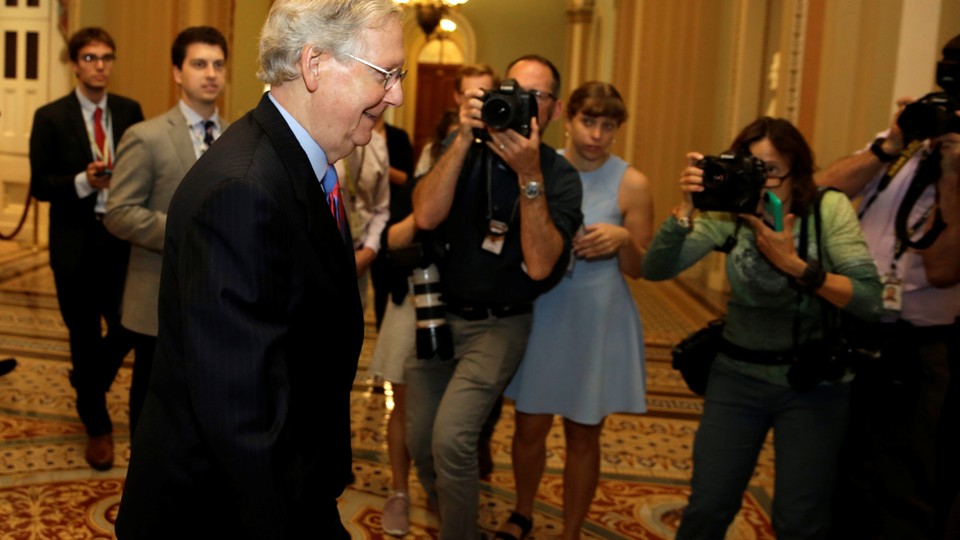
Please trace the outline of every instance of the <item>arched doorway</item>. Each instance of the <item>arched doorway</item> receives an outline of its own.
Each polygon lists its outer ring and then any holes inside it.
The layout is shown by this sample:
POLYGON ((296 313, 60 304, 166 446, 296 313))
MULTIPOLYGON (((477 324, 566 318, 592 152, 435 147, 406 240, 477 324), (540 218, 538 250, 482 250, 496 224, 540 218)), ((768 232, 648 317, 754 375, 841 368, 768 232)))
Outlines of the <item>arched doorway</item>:
POLYGON ((458 12, 452 11, 445 16, 456 24, 455 30, 442 32, 442 38, 432 37, 428 39, 423 33, 412 14, 406 17, 403 25, 406 54, 409 73, 404 85, 405 103, 390 122, 411 134, 414 145, 415 155, 419 156, 420 149, 430 139, 432 132, 444 110, 454 106, 453 96, 454 82, 457 71, 462 64, 475 62, 476 41, 473 29, 468 20, 458 12))
POLYGON ((428 40, 418 55, 416 102, 419 106, 416 111, 413 139, 415 155, 419 156, 421 149, 431 138, 435 128, 444 111, 455 106, 453 94, 455 90, 455 81, 458 70, 464 63, 462 51, 456 43, 444 37, 428 40))

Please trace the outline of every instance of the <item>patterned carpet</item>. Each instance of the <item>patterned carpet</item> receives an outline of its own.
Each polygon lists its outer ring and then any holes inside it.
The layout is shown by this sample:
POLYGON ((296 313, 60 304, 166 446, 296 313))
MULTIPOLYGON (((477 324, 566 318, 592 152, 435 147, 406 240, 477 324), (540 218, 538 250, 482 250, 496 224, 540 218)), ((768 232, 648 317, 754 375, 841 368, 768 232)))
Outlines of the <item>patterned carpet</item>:
MULTIPOLYGON (((111 538, 129 453, 126 398, 130 382, 129 358, 110 391, 109 407, 116 426, 117 466, 109 472, 94 472, 83 460, 85 434, 74 410, 73 393, 68 383, 69 355, 66 330, 60 317, 46 251, 24 249, 12 243, 0 242, 0 356, 17 356, 18 368, 0 380, 0 539, 111 538)), ((678 281, 662 283, 635 282, 631 285, 641 313, 647 343, 648 415, 613 415, 607 419, 602 442, 601 482, 583 532, 583 538, 626 539, 672 539, 687 496, 691 465, 691 444, 703 402, 687 390, 681 378, 669 367, 669 347, 716 315, 723 300, 678 281)), ((340 500, 341 516, 354 539, 384 539, 380 526, 380 512, 390 487, 385 435, 387 413, 383 391, 368 384, 365 370, 377 336, 368 316, 367 336, 352 397, 355 483, 340 500)), ((493 455, 496 466, 490 481, 482 483, 480 520, 484 530, 495 531, 512 507, 514 491, 509 452, 514 425, 514 408, 507 402, 494 437, 493 455)), ((532 540, 558 537, 562 524, 562 470, 564 451, 561 423, 557 420, 549 436, 547 471, 537 499, 532 540)), ((768 516, 774 476, 769 439, 728 539, 773 539, 768 516)), ((425 495, 413 477, 410 538, 437 538, 437 518, 426 509, 425 495)))

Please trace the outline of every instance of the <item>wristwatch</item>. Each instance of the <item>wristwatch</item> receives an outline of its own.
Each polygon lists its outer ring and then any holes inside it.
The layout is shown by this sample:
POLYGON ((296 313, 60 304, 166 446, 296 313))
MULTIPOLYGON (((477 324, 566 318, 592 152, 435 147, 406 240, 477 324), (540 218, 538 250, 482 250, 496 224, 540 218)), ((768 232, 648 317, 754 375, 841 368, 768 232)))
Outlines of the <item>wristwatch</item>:
POLYGON ((688 231, 692 230, 692 222, 689 214, 684 214, 681 206, 677 206, 672 210, 672 214, 677 224, 682 228, 688 231))
POLYGON ((540 182, 534 181, 530 181, 523 186, 523 193, 526 199, 530 200, 534 200, 542 194, 542 187, 540 182))

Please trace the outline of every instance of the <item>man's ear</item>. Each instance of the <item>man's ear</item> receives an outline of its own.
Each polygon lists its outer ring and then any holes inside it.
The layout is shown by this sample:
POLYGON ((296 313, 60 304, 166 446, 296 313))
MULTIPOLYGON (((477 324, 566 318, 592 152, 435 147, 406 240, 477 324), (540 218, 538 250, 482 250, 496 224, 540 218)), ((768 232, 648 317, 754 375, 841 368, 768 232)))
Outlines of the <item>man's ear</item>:
POLYGON ((177 66, 173 66, 172 69, 172 73, 174 81, 179 85, 183 84, 182 83, 182 73, 181 69, 177 66))
POLYGON ((302 49, 299 64, 306 89, 311 92, 316 91, 319 85, 319 76, 321 57, 323 53, 313 45, 307 45, 302 49))

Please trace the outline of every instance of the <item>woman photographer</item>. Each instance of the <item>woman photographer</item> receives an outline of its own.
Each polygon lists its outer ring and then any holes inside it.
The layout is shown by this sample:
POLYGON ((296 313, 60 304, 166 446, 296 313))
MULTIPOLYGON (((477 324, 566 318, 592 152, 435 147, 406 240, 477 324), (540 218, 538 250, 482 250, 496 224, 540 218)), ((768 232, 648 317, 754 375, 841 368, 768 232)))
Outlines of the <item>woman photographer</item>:
POLYGON ((670 279, 731 239, 736 241, 726 260, 726 272, 731 289, 721 350, 710 370, 701 422, 694 441, 692 492, 678 531, 677 539, 722 538, 736 515, 769 428, 774 430, 775 474, 773 525, 778 538, 817 538, 826 537, 839 447, 844 433, 850 378, 843 370, 827 375, 807 369, 827 354, 806 354, 807 361, 793 361, 814 342, 832 334, 824 327, 833 306, 860 318, 874 320, 880 311, 880 282, 849 200, 840 192, 826 191, 821 198, 813 180, 814 158, 801 133, 786 120, 762 117, 741 130, 730 150, 748 153, 765 163, 766 179, 763 191, 773 193, 782 203, 782 232, 777 232, 758 216, 708 211, 695 218, 691 194, 704 191, 703 170, 695 165, 704 157, 698 153, 687 154, 690 164, 679 178, 684 200, 660 227, 643 262, 643 276, 652 280, 670 279), (806 253, 798 253, 802 228, 806 228, 806 253), (818 206, 821 222, 819 235, 815 225, 818 206), (796 375, 807 370, 804 382, 796 375))
POLYGON ((575 89, 568 101, 565 120, 567 143, 561 152, 580 173, 583 189, 584 228, 572 242, 576 263, 558 285, 535 300, 533 323, 525 356, 504 394, 516 401, 516 429, 511 453, 518 494, 515 510, 496 537, 521 539, 530 532, 533 502, 544 471, 546 450, 545 441, 555 414, 563 416, 566 450, 563 481, 564 519, 563 539, 578 538, 598 483, 600 454, 599 439, 605 416, 615 412, 642 412, 646 411, 642 332, 638 312, 622 274, 639 277, 644 246, 649 243, 653 229, 653 208, 648 178, 622 159, 609 153, 615 136, 627 114, 621 95, 611 84, 590 81, 575 89))

